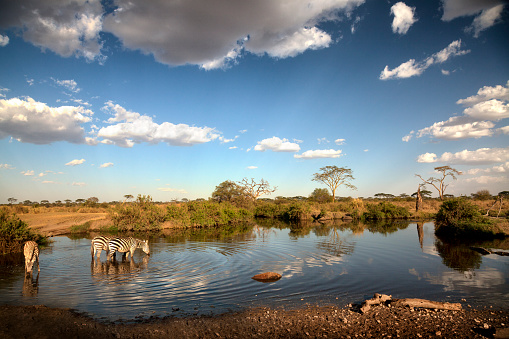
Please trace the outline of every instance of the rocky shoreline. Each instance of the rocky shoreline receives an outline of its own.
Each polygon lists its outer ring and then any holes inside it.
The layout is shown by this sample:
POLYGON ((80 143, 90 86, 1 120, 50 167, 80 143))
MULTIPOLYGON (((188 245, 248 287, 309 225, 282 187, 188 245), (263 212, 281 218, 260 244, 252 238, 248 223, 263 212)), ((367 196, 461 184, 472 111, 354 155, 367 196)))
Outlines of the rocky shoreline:
POLYGON ((508 310, 479 309, 469 308, 456 311, 406 307, 394 307, 382 304, 364 313, 359 311, 359 305, 315 307, 292 309, 253 308, 242 312, 228 313, 216 316, 207 316, 187 318, 150 318, 131 323, 106 323, 98 321, 69 309, 50 308, 43 306, 18 306, 6 305, 0 306, 0 338, 182 338, 509 338, 509 314, 508 310))

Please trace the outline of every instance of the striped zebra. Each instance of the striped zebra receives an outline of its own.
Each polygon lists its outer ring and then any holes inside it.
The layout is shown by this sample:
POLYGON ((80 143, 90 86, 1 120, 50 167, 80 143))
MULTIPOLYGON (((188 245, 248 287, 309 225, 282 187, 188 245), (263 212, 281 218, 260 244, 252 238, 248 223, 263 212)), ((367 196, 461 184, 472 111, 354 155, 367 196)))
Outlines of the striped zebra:
POLYGON ((128 254, 130 253, 132 260, 134 252, 137 248, 141 248, 146 254, 150 255, 150 251, 149 247, 148 240, 141 240, 130 237, 128 238, 112 238, 108 243, 109 252, 108 253, 108 261, 114 256, 116 251, 128 254))
POLYGON ((27 241, 24 245, 25 268, 25 269, 27 273, 32 273, 34 263, 37 261, 38 271, 39 273, 40 271, 39 258, 39 251, 38 244, 34 241, 27 241))
POLYGON ((97 252, 97 257, 99 260, 102 250, 105 250, 108 255, 108 242, 113 238, 110 236, 98 236, 94 238, 93 238, 91 242, 91 251, 92 259, 94 259, 97 252))

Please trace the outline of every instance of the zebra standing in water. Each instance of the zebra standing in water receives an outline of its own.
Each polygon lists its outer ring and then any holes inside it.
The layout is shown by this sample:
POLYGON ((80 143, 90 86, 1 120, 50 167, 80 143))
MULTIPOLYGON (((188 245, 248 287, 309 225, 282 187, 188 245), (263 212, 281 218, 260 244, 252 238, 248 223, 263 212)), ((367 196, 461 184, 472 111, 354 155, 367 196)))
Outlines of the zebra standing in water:
POLYGON ((26 273, 32 273, 34 263, 37 261, 38 271, 39 273, 40 271, 39 258, 39 251, 38 244, 34 241, 27 241, 24 246, 25 267, 26 273))
POLYGON ((116 251, 126 253, 128 256, 129 252, 132 260, 134 252, 137 248, 141 248, 146 254, 150 255, 150 251, 148 243, 148 240, 141 240, 130 237, 128 238, 112 238, 108 243, 109 252, 108 253, 108 261, 114 256, 116 251))
POLYGON ((91 242, 91 251, 92 259, 94 259, 97 252, 97 258, 100 259, 100 257, 102 250, 105 250, 108 255, 108 242, 113 238, 109 236, 98 236, 94 238, 93 238, 91 242))

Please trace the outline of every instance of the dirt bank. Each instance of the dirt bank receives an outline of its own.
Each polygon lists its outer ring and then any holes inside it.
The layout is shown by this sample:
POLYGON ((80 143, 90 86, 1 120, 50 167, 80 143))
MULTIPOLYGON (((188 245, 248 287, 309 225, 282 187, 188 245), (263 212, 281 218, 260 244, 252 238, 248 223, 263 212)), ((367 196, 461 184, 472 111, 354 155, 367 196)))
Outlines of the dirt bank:
POLYGON ((48 236, 53 236, 71 233, 71 227, 85 224, 86 222, 90 222, 92 228, 97 228, 111 224, 111 222, 108 217, 108 213, 88 213, 66 212, 50 212, 46 213, 30 213, 17 215, 20 219, 28 224, 30 228, 36 230, 43 235, 48 236))
POLYGON ((496 311, 488 309, 453 311, 441 311, 380 306, 365 314, 361 314, 350 307, 315 307, 293 310, 258 308, 239 313, 233 313, 212 317, 151 319, 132 324, 121 324, 101 323, 67 309, 53 309, 42 306, 0 306, 0 338, 180 338, 370 338, 509 338, 509 313, 505 311, 496 311))

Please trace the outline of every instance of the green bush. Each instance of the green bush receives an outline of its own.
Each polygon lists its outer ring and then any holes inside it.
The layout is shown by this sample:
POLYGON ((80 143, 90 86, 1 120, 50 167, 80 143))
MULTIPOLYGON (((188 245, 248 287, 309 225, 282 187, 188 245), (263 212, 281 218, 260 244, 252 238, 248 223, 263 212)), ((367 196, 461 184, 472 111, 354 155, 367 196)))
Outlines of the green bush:
POLYGON ((258 201, 254 209, 254 215, 255 217, 266 218, 276 218, 280 216, 281 214, 281 204, 279 204, 271 202, 263 201, 258 201))
POLYGON ((14 215, 9 213, 4 207, 0 211, 0 250, 2 254, 14 252, 21 252, 23 249, 24 242, 31 240, 35 241, 41 245, 44 245, 48 243, 48 239, 32 231, 27 224, 14 215))
POLYGON ((463 236, 492 236, 496 235, 497 231, 492 221, 482 215, 478 206, 463 198, 453 198, 442 203, 441 207, 435 217, 435 232, 442 235, 463 236))
POLYGON ((384 201, 377 204, 366 204, 367 211, 363 213, 363 218, 367 220, 395 219, 405 219, 410 217, 410 213, 406 208, 397 206, 389 202, 384 201))
POLYGON ((228 202, 200 201, 193 201, 185 204, 173 205, 168 206, 166 212, 166 220, 171 221, 181 226, 187 227, 190 226, 211 226, 224 225, 241 222, 248 220, 254 215, 249 211, 243 208, 239 208, 228 202))
POLYGON ((282 215, 281 216, 283 219, 288 220, 294 221, 295 220, 299 220, 303 218, 311 213, 311 207, 308 203, 302 202, 292 202, 291 204, 284 206, 286 207, 283 211, 282 215))
POLYGON ((123 204, 115 206, 110 212, 110 217, 116 227, 121 231, 142 231, 161 230, 161 224, 165 219, 165 215, 164 211, 153 203, 151 196, 138 195, 137 200, 133 203, 123 204))

